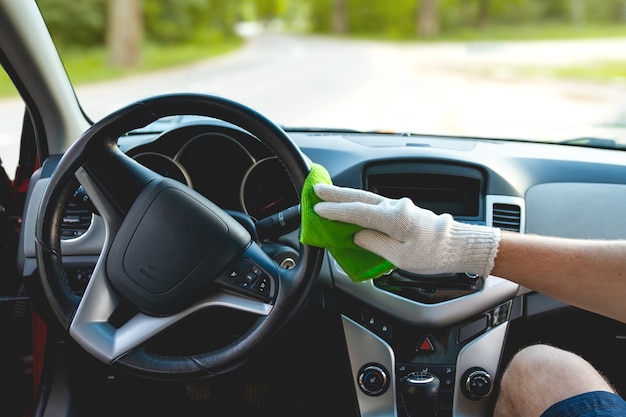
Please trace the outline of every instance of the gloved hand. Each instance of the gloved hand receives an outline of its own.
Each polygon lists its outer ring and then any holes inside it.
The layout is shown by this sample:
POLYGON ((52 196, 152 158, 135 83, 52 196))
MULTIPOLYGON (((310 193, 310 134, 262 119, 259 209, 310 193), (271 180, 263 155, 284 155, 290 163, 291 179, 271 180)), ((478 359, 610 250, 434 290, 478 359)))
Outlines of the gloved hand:
POLYGON ((455 221, 450 214, 437 215, 431 211, 417 207, 409 198, 391 199, 366 191, 318 183, 314 188, 316 195, 324 201, 316 204, 313 209, 320 217, 358 225, 365 228, 354 235, 354 243, 386 259, 399 268, 416 274, 471 273, 487 277, 493 267, 500 240, 500 229, 477 225, 470 225, 455 221))

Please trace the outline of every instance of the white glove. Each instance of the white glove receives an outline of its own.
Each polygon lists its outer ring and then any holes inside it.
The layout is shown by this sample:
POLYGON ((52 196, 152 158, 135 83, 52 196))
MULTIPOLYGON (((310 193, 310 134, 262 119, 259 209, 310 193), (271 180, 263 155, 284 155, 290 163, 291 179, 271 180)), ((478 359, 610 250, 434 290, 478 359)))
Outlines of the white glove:
POLYGON ((500 240, 500 229, 457 222, 448 214, 437 215, 431 211, 416 207, 409 198, 391 199, 366 191, 318 183, 314 188, 316 195, 324 201, 316 204, 313 209, 319 216, 329 219, 358 225, 365 228, 354 235, 355 244, 384 258, 399 268, 417 274, 470 273, 487 277, 493 267, 500 240))

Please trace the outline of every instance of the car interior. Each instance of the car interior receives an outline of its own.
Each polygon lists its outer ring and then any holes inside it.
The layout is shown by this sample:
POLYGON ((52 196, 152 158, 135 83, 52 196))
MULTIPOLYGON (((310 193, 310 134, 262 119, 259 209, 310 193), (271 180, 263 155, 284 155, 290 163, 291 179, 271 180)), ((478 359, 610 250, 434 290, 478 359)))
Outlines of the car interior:
POLYGON ((24 103, 19 135, 8 139, 20 146, 17 172, 0 171, 0 331, 0 415, 48 417, 167 415, 402 417, 490 416, 497 398, 501 376, 511 356, 524 347, 539 342, 572 350, 587 359, 622 392, 626 389, 626 370, 622 355, 626 346, 625 324, 573 307, 497 276, 478 276, 466 273, 426 276, 395 269, 376 279, 355 283, 325 249, 302 244, 299 239, 301 190, 313 163, 324 167, 336 185, 368 190, 392 198, 406 197, 437 213, 451 213, 456 220, 521 233, 594 239, 623 239, 626 235, 626 158, 619 148, 522 140, 315 128, 286 128, 239 101, 201 92, 174 92, 145 97, 92 122, 83 112, 34 0, 1 0, 0 5, 0 61, 24 103))

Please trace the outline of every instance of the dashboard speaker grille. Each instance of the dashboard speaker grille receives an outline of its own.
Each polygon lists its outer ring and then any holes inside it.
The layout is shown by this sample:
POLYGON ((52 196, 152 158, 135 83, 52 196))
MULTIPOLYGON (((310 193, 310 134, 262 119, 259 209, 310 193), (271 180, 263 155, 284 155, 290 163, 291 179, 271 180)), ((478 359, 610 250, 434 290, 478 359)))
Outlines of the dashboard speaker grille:
POLYGON ((521 208, 517 205, 509 204, 495 203, 493 206, 493 226, 505 230, 520 232, 521 222, 521 208))

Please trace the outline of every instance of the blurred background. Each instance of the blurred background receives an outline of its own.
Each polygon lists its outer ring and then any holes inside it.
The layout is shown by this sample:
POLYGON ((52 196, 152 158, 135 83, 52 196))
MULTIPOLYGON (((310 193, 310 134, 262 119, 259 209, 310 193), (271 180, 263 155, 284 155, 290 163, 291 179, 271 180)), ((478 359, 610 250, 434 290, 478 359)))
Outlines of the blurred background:
MULTIPOLYGON (((37 0, 87 114, 94 120, 136 99, 161 92, 190 91, 218 94, 241 101, 286 126, 309 126, 551 141, 586 141, 599 139, 611 145, 626 142, 626 0, 120 0, 37 0)), ((0 156, 11 173, 16 124, 24 109, 6 74, 0 74, 0 156)))
MULTIPOLYGON (((218 51, 237 43, 240 28, 245 32, 246 22, 249 28, 259 27, 311 33, 404 41, 538 39, 626 36, 626 0, 366 0, 80 0, 38 0, 39 4, 58 46, 71 57, 73 52, 87 49, 95 64, 98 60, 97 55, 107 49, 107 65, 132 67, 150 64, 150 48, 200 45, 202 51, 208 44, 219 45, 218 51)), ((174 63, 177 57, 170 57, 174 63)))

